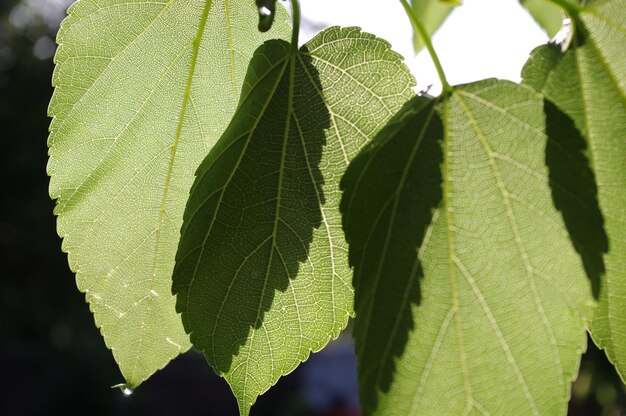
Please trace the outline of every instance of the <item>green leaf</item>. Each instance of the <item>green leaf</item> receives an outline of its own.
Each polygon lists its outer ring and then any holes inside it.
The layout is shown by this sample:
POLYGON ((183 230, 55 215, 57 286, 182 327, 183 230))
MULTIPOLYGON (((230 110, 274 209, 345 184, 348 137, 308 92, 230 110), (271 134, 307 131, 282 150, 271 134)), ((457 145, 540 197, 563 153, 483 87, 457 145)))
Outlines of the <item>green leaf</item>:
POLYGON ((562 22, 565 16, 560 7, 550 0, 519 0, 522 6, 526 8, 530 14, 535 20, 544 30, 549 37, 555 36, 562 26, 562 22))
MULTIPOLYGON (((439 28, 454 8, 462 3, 460 1, 452 0, 412 0, 411 4, 416 16, 418 17, 424 26, 429 36, 432 36, 439 28)), ((423 49, 425 45, 423 41, 418 33, 414 33, 414 49, 416 53, 423 49)))
POLYGON ((253 57, 242 93, 242 101, 231 123, 199 168, 186 210, 174 276, 174 290, 185 327, 195 347, 202 351, 213 368, 228 381, 238 401, 241 414, 247 414, 257 397, 339 333, 353 313, 353 290, 338 206, 340 198, 338 182, 352 157, 367 143, 412 94, 413 78, 399 56, 383 41, 353 28, 331 28, 322 32, 298 51, 291 51, 288 43, 276 41, 265 43, 253 57))
MULTIPOLYGON (((197 166, 226 126, 235 109, 247 62, 263 38, 256 29, 257 12, 251 1, 157 0, 80 0, 71 7, 58 35, 58 49, 53 83, 56 89, 48 111, 52 118, 49 151, 50 196, 57 200, 58 230, 80 290, 85 293, 97 325, 129 385, 135 387, 190 345, 175 307, 175 299, 171 294, 171 278, 184 208, 197 166)), ((274 35, 289 36, 287 15, 283 12, 274 35)))
POLYGON ((365 414, 449 414, 558 415, 566 412, 570 384, 577 371, 580 354, 586 346, 585 327, 593 299, 589 283, 550 195, 549 172, 544 163, 546 140, 542 97, 530 88, 505 81, 487 80, 454 88, 450 95, 431 103, 416 97, 351 164, 342 182, 344 227, 350 247, 350 261, 355 271, 355 334, 361 399, 365 414))
MULTIPOLYGON (((587 233, 578 238, 572 237, 580 247, 597 250, 594 262, 588 261, 587 272, 602 277, 600 283, 600 302, 590 329, 594 341, 605 350, 609 358, 615 365, 622 378, 626 380, 626 265, 626 60, 624 52, 626 41, 626 0, 613 0, 594 4, 579 11, 574 17, 577 33, 569 50, 563 54, 554 46, 544 46, 535 50, 523 73, 524 81, 544 93, 551 104, 567 115, 583 136, 583 152, 593 173, 592 197, 597 199, 601 213, 593 222, 596 226, 595 235, 587 233)), ((572 199, 568 205, 570 210, 580 216, 589 211, 588 197, 584 193, 585 187, 571 185, 572 199)))

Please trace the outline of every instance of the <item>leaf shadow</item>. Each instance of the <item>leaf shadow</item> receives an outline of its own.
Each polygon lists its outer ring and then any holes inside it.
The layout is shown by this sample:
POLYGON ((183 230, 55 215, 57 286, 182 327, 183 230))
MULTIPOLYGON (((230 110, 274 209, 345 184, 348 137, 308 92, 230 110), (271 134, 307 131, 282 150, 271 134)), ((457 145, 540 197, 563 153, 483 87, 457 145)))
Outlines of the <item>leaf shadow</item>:
POLYGON ((356 314, 354 331, 361 402, 366 413, 370 413, 377 408, 379 392, 389 391, 396 372, 396 360, 404 354, 409 335, 417 326, 413 319, 412 308, 421 304, 422 298, 420 282, 424 275, 420 258, 420 250, 427 242, 429 233, 442 200, 442 171, 443 155, 442 148, 443 126, 435 107, 437 102, 422 97, 413 97, 362 152, 353 161, 342 181, 344 194, 341 206, 344 217, 344 229, 350 246, 349 257, 354 269, 355 303, 356 314))
POLYGON ((596 300, 600 296, 601 276, 605 273, 604 254, 608 253, 609 245, 608 237, 604 228, 604 219, 599 206, 597 185, 588 155, 588 146, 571 117, 560 111, 551 101, 544 99, 544 111, 546 118, 546 131, 548 138, 546 149, 545 162, 549 172, 549 181, 554 205, 561 214, 573 245, 582 260, 585 272, 590 281, 593 295, 596 300))
MULTIPOLYGON (((317 72, 304 46, 295 60, 295 76, 291 86, 289 43, 271 39, 256 50, 246 74, 240 104, 228 128, 200 166, 186 210, 175 270, 173 291, 177 294, 177 308, 182 314, 183 322, 194 346, 204 353, 209 363, 218 374, 236 378, 242 374, 266 371, 278 346, 270 344, 270 332, 302 334, 299 319, 294 319, 299 299, 289 296, 290 281, 297 278, 303 263, 309 262, 309 253, 315 230, 323 225, 322 208, 326 202, 323 190, 325 180, 321 168, 330 116, 322 97, 322 86, 317 72), (244 365, 236 368, 232 365, 245 346, 256 358, 243 358, 244 365), (279 304, 275 304, 276 292, 286 292, 279 304), (266 313, 273 310, 273 321, 266 323, 266 313)), ((237 394, 240 404, 249 398, 237 394)))

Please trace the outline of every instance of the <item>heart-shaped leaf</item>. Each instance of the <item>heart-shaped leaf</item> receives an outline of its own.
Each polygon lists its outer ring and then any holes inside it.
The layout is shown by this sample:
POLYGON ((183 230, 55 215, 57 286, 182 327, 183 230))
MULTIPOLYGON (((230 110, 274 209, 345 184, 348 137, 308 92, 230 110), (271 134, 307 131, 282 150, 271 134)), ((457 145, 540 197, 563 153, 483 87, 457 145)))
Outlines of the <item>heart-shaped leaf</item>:
POLYGON ((229 127, 201 165, 186 209, 174 277, 174 291, 177 295, 177 305, 194 346, 203 352, 214 369, 226 378, 237 397, 241 414, 246 414, 256 398, 315 351, 319 350, 345 327, 353 308, 353 291, 345 241, 341 228, 339 180, 351 159, 378 131, 412 94, 413 78, 399 56, 383 41, 353 28, 331 28, 322 32, 298 51, 285 42, 271 41, 262 46, 252 59, 242 94, 242 101, 229 127))
MULTIPOLYGON (((248 0, 133 0, 80 0, 71 7, 58 35, 59 46, 53 83, 56 89, 48 111, 53 118, 49 143, 50 195, 57 200, 58 230, 80 290, 85 293, 97 325, 129 385, 135 387, 190 345, 175 307, 175 299, 171 294, 171 278, 184 208, 195 170, 206 153, 213 145, 234 113, 248 60, 264 38, 257 31, 255 5, 248 0)), ((279 17, 273 36, 287 36, 290 31, 284 10, 279 17)))
POLYGON ((350 246, 350 261, 355 271, 355 334, 361 399, 365 414, 431 414, 464 415, 472 414, 553 415, 566 413, 570 385, 577 371, 580 355, 586 344, 585 328, 593 300, 590 285, 551 196, 550 174, 544 160, 547 139, 542 97, 530 88, 503 81, 487 80, 454 88, 451 93, 433 102, 417 97, 352 162, 342 182, 344 227, 350 246))

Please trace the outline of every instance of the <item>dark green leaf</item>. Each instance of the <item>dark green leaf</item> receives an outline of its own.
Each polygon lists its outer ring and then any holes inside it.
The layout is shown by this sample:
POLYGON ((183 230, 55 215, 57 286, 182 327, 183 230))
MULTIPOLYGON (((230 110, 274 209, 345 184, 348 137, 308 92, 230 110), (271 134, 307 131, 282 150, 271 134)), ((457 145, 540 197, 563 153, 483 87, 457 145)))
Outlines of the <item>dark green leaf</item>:
POLYGON ((243 90, 241 103, 229 127, 201 165, 186 209, 174 277, 174 291, 177 295, 177 306, 194 345, 203 352, 214 369, 228 380, 238 400, 241 414, 246 414, 258 396, 309 356, 310 352, 319 350, 345 327, 353 307, 353 291, 338 206, 340 197, 338 182, 352 157, 388 120, 412 93, 413 77, 387 43, 355 29, 331 28, 321 33, 295 54, 285 42, 268 42, 257 51, 251 63, 243 90))

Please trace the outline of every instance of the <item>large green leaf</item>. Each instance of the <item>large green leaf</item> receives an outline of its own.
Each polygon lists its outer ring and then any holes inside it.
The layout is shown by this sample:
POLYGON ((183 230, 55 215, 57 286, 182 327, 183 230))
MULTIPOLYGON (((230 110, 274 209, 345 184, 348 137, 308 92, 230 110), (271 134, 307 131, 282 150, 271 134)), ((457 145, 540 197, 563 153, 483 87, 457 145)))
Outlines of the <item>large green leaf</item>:
POLYGON ((378 131, 412 94, 413 78, 399 56, 383 41, 356 29, 329 28, 297 51, 284 42, 269 42, 259 49, 252 60, 242 94, 243 99, 229 127, 201 165, 186 209, 174 277, 174 291, 177 295, 177 305, 194 346, 203 352, 214 369, 227 379, 238 400, 240 412, 246 415, 254 401, 283 375, 289 373, 313 351, 319 350, 345 327, 353 307, 353 291, 338 206, 340 198, 338 182, 351 159, 378 131))
MULTIPOLYGON (((411 5, 417 17, 422 23, 427 33, 431 36, 437 31, 451 12, 454 7, 461 4, 461 0, 412 0, 411 5)), ((425 45, 421 37, 418 33, 414 33, 414 51, 419 52, 425 45)))
MULTIPOLYGON (((594 228, 573 239, 581 248, 583 259, 589 258, 589 250, 597 251, 591 260, 587 260, 587 273, 602 276, 600 283, 600 303, 591 326, 591 333, 596 343, 604 349, 622 377, 626 380, 626 55, 623 50, 626 43, 626 0, 604 1, 582 9, 574 17, 578 31, 569 50, 563 54, 560 49, 549 45, 535 50, 523 73, 524 81, 544 93, 550 104, 567 115, 585 138, 580 147, 593 173, 589 175, 595 182, 590 189, 600 208, 601 214, 592 216, 588 222, 583 220, 590 217, 588 192, 577 183, 570 186, 572 198, 566 206, 575 218, 583 218, 579 223, 593 224, 594 228)), ((571 164, 570 170, 574 175, 581 167, 571 164)))
MULTIPOLYGON (((128 384, 136 386, 190 345, 175 307, 175 299, 171 294, 171 276, 184 208, 197 166, 226 126, 235 109, 248 60, 263 38, 257 31, 257 12, 249 0, 80 0, 71 7, 58 35, 59 46, 53 83, 56 89, 48 111, 53 118, 49 143, 50 195, 57 200, 58 230, 80 290, 85 293, 96 321, 128 384)), ((273 36, 287 36, 290 32, 286 14, 282 13, 273 36)))
POLYGON ((431 103, 416 97, 352 163, 342 181, 344 226, 350 247, 350 261, 355 271, 355 334, 361 397, 365 414, 447 414, 557 415, 565 413, 571 382, 577 371, 580 354, 586 345, 585 326, 593 301, 590 284, 551 197, 548 167, 544 164, 546 129, 542 97, 530 88, 504 81, 488 80, 455 88, 448 96, 431 103))

